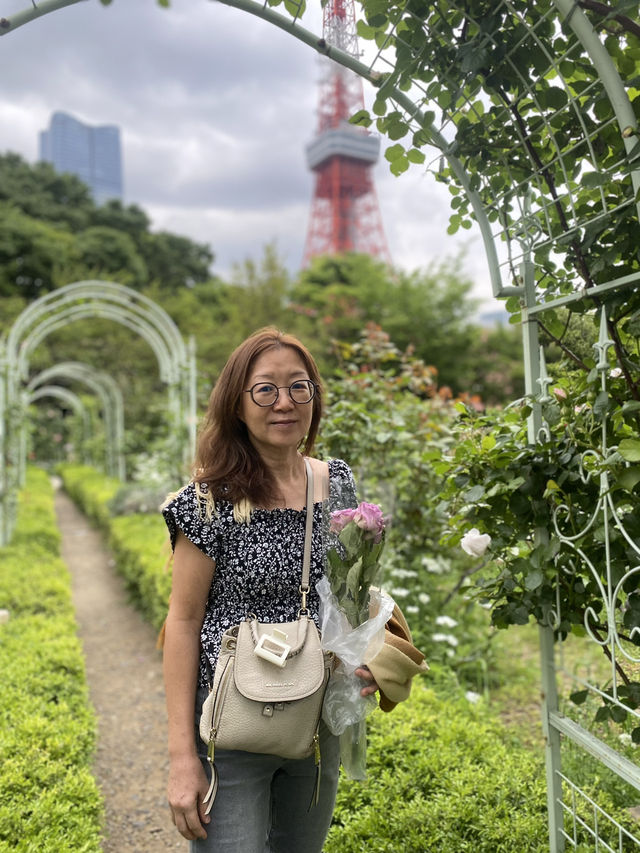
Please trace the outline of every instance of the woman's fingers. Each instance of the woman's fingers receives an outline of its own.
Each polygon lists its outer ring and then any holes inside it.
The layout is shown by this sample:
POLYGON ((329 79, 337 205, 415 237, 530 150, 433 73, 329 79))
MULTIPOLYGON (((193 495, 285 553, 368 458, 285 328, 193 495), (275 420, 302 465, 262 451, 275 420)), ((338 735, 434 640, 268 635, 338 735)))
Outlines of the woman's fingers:
POLYGON ((367 665, 363 665, 355 670, 355 675, 368 682, 361 690, 361 696, 365 697, 374 693, 379 689, 379 687, 367 665))
POLYGON ((188 840, 204 839, 207 837, 201 821, 196 802, 193 806, 185 810, 176 808, 172 809, 172 817, 177 829, 183 837, 188 840))
POLYGON ((175 761, 171 764, 168 791, 168 798, 173 822, 180 833, 188 840, 205 839, 207 835, 202 823, 209 823, 210 818, 206 816, 201 816, 199 807, 206 793, 208 782, 206 775, 197 757, 187 757, 189 758, 175 761))

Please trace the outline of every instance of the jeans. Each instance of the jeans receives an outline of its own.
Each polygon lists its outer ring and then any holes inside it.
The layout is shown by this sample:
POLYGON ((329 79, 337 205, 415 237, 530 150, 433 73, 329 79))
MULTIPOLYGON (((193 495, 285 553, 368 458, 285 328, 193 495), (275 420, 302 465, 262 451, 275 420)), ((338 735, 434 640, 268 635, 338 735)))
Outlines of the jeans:
MULTIPOLYGON (((240 751, 216 749, 215 761, 219 776, 219 789, 210 814, 211 820, 205 827, 207 839, 190 842, 190 853, 320 853, 330 825, 335 802, 339 771, 339 739, 331 734, 321 721, 320 728, 321 770, 319 803, 309 809, 315 783, 316 769, 314 755, 304 759, 285 759, 275 756, 240 751)), ((209 766, 206 760, 206 747, 197 734, 197 723, 206 692, 200 689, 196 706, 196 734, 199 755, 208 773, 209 766)))

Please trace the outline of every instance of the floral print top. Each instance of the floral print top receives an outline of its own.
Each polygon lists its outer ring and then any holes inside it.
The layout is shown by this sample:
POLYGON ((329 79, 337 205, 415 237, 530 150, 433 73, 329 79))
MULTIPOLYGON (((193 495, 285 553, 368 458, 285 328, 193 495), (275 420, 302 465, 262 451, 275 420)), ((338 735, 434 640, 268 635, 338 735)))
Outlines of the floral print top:
MULTIPOLYGON (((191 482, 161 509, 174 547, 178 529, 204 553, 215 561, 215 569, 208 597, 201 633, 200 686, 204 687, 214 671, 223 633, 253 613, 262 622, 290 622, 297 618, 300 602, 299 588, 302 570, 306 509, 253 509, 249 524, 235 522, 231 502, 216 501, 216 512, 207 519, 205 504, 206 486, 200 486, 201 497, 191 482)), ((315 502, 310 574, 310 594, 306 604, 317 623, 319 601, 315 586, 324 573, 324 556, 329 543, 328 512, 357 505, 353 474, 344 460, 329 460, 329 494, 328 507, 322 502, 315 502)))

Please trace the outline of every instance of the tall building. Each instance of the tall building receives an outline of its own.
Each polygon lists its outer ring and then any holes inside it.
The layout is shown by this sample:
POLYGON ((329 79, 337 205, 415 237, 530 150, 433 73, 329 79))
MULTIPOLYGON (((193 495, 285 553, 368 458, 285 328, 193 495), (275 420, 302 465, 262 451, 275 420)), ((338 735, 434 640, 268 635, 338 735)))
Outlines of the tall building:
MULTIPOLYGON (((373 179, 373 167, 379 156, 380 139, 361 128, 349 123, 349 117, 364 106, 362 80, 353 72, 326 59, 321 83, 317 134, 306 150, 309 168, 315 173, 315 185, 304 257, 305 265, 315 255, 340 253, 350 251, 366 253, 385 261, 390 261, 373 179)), ((353 0, 327 0, 323 12, 323 36, 326 42, 354 56, 359 57, 353 0)))
POLYGON ((39 159, 51 163, 59 173, 70 173, 76 175, 90 187, 96 204, 101 204, 110 199, 123 199, 123 190, 120 133, 118 126, 112 125, 92 127, 63 112, 54 112, 51 118, 49 129, 39 132, 39 159))

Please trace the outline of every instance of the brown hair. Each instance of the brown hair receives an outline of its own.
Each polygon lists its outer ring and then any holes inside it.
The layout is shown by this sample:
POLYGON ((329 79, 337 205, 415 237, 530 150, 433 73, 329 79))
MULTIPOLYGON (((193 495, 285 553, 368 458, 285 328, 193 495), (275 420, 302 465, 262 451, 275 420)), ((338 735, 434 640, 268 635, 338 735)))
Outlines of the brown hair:
POLYGON ((266 327, 254 333, 236 348, 227 361, 211 393, 207 410, 200 429, 195 462, 195 483, 206 483, 214 500, 223 499, 235 503, 244 499, 255 505, 263 505, 277 497, 272 477, 250 440, 246 426, 238 414, 242 397, 248 377, 257 358, 271 348, 290 347, 299 355, 311 379, 318 387, 312 402, 312 417, 308 433, 302 445, 303 452, 310 455, 316 438, 322 413, 322 392, 320 376, 315 361, 306 347, 296 338, 272 327, 266 327))

